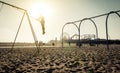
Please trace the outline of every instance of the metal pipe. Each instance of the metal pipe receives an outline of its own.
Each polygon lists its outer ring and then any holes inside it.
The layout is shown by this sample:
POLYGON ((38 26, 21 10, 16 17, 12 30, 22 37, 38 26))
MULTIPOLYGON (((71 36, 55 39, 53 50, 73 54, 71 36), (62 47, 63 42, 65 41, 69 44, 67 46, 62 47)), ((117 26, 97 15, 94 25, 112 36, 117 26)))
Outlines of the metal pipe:
POLYGON ((68 23, 64 24, 64 26, 62 28, 62 49, 63 47, 63 34, 64 28, 66 25, 70 25, 71 24, 75 25, 78 30, 78 34, 79 34, 79 30, 78 26, 74 23, 68 23))
MULTIPOLYGON (((79 27, 79 31, 82 23, 82 22, 86 20, 90 20, 94 25, 96 29, 96 39, 99 39, 98 38, 98 31, 97 26, 93 20, 89 18, 85 18, 80 22, 79 27)), ((80 35, 80 31, 79 32, 79 37, 80 35)), ((80 37, 79 40, 80 42, 80 37)), ((97 40, 97 41, 98 41, 99 40, 97 40)), ((98 47, 98 44, 97 45, 98 47)))
POLYGON ((25 13, 24 11, 22 18, 20 22, 20 24, 17 31, 14 41, 12 47, 10 51, 12 51, 14 47, 18 34, 22 24, 25 14, 25 13))
POLYGON ((35 43, 36 47, 38 51, 39 54, 39 50, 38 41, 35 33, 31 22, 30 19, 29 15, 28 14, 26 10, 25 14, 26 12, 27 17, 31 30, 35 43))
POLYGON ((106 19, 106 26, 105 24, 106 30, 106 40, 107 48, 109 51, 109 47, 108 36, 109 38, 108 29, 108 17, 111 16, 109 15, 114 13, 117 14, 119 17, 120 19, 120 15, 115 11, 112 11, 108 13, 106 19))
POLYGON ((25 11, 28 11, 25 9, 21 8, 8 3, 1 1, 0 2, 1 3, 2 3, 15 8, 25 11))

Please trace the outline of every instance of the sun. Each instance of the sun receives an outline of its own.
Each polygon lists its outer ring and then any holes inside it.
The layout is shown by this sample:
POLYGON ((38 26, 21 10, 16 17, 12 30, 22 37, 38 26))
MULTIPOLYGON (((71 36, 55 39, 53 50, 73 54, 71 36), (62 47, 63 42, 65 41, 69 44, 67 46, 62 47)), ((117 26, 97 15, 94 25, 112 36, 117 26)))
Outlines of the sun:
POLYGON ((31 6, 31 7, 28 11, 30 16, 36 18, 36 19, 40 17, 41 16, 45 16, 43 17, 47 18, 51 12, 51 10, 50 6, 46 5, 48 4, 42 3, 35 3, 35 4, 31 6))

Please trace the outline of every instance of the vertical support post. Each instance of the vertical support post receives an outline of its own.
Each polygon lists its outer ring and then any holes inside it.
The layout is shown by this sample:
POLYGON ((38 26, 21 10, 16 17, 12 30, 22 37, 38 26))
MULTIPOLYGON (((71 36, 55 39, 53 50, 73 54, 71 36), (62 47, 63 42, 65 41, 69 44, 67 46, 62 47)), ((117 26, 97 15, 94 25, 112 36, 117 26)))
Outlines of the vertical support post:
POLYGON ((81 37, 80 28, 81 24, 83 20, 81 20, 81 22, 79 24, 79 29, 78 27, 79 31, 79 47, 80 49, 81 41, 80 43, 81 40, 80 35, 81 37))
POLYGON ((22 24, 23 18, 24 20, 25 13, 25 11, 22 17, 21 21, 16 34, 12 47, 10 51, 12 51, 14 47, 18 34, 22 24))
POLYGON ((63 30, 64 26, 62 29, 62 49, 63 47, 63 30))
POLYGON ((109 13, 106 18, 106 40, 107 48, 109 51, 109 47, 108 38, 108 18, 110 13, 109 13))
POLYGON ((80 28, 78 28, 79 38, 78 37, 79 41, 78 44, 80 49, 81 46, 81 44, 80 40, 81 42, 80 37, 80 28))

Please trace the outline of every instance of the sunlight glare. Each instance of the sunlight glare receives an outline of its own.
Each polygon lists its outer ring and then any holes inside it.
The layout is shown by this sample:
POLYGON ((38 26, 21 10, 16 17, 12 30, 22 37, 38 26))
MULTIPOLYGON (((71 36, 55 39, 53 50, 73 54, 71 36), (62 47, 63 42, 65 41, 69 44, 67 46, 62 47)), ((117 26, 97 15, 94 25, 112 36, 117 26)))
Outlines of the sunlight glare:
POLYGON ((46 5, 48 4, 42 3, 36 3, 30 8, 29 12, 30 16, 31 16, 37 19, 38 18, 41 16, 45 16, 43 17, 47 18, 51 12, 51 10, 50 6, 46 5))

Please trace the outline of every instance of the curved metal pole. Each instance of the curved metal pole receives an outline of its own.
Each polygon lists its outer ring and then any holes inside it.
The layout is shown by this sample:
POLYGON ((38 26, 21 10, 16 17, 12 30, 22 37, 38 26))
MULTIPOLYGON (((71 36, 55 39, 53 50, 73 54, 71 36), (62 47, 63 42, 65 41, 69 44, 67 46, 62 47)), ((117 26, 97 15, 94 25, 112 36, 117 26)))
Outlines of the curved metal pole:
MULTIPOLYGON (((96 29, 96 40, 98 41, 98 29, 96 23, 90 18, 85 18, 80 22, 79 27, 79 42, 80 40, 80 29, 82 22, 86 20, 90 20, 94 25, 96 29)), ((97 44, 98 47, 98 42, 97 44)))
POLYGON ((98 29, 96 23, 91 19, 89 19, 94 25, 96 29, 96 35, 97 45, 98 47, 98 29))
POLYGON ((108 31, 108 17, 111 16, 109 15, 114 13, 117 14, 120 18, 120 15, 116 12, 114 11, 110 11, 112 12, 109 12, 106 18, 106 41, 108 51, 109 49, 108 37, 109 37, 108 31))
POLYGON ((78 30, 78 34, 79 33, 79 29, 77 25, 74 23, 68 23, 64 24, 64 26, 62 28, 62 49, 63 47, 63 34, 64 28, 67 24, 68 25, 72 24, 76 26, 78 30))

